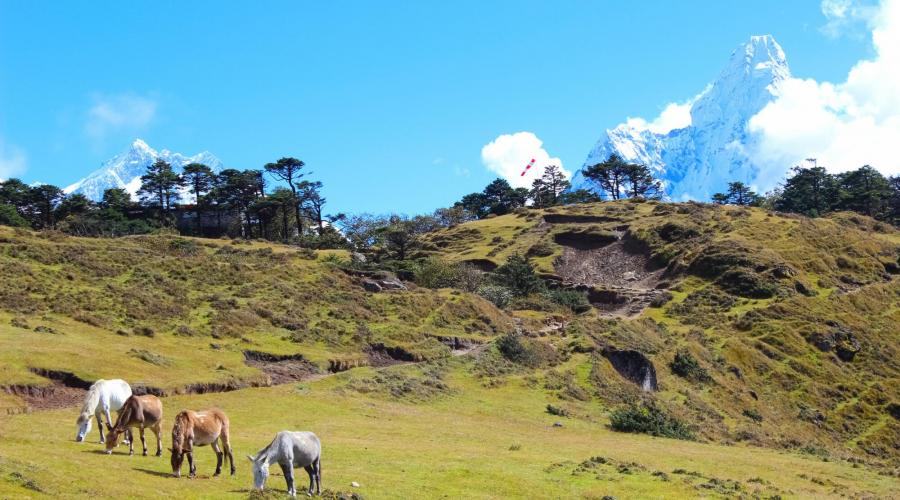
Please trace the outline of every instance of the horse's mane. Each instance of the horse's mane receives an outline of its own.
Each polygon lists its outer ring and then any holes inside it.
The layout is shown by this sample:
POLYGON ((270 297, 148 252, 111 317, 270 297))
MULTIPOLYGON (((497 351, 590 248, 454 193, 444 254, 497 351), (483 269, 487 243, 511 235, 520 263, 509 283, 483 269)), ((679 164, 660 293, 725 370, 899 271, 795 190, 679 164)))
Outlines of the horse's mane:
POLYGON ((181 411, 175 418, 172 433, 172 445, 175 450, 182 450, 182 442, 185 429, 185 423, 190 417, 186 411, 181 411))
POLYGON ((95 411, 99 403, 100 395, 100 387, 106 380, 100 379, 91 385, 86 395, 78 421, 82 422, 90 418, 95 411))
POLYGON ((139 403, 134 397, 130 397, 123 406, 119 414, 113 429, 119 430, 120 423, 122 427, 126 427, 130 421, 135 410, 139 403))

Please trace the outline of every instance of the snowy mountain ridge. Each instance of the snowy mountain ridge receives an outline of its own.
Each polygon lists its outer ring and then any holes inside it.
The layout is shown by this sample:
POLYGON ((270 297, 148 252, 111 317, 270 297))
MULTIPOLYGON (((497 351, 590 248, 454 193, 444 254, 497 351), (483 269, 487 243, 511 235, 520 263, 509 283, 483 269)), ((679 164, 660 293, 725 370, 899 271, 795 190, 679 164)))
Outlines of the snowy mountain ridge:
POLYGON ((92 200, 97 201, 101 200, 105 190, 112 188, 123 188, 135 199, 141 184, 140 177, 146 173, 147 168, 158 159, 162 159, 171 164, 175 172, 180 172, 183 167, 191 163, 199 163, 207 165, 216 173, 222 170, 224 164, 208 150, 192 156, 187 156, 164 149, 160 151, 153 149, 143 139, 138 138, 133 141, 128 150, 104 162, 101 167, 84 178, 64 189, 65 194, 82 194, 92 200))
POLYGON ((668 198, 677 201, 692 199, 707 200, 715 192, 723 191, 730 181, 741 181, 753 186, 761 167, 753 162, 749 153, 754 146, 755 139, 748 129, 748 121, 778 96, 780 85, 791 77, 783 50, 771 35, 754 36, 734 51, 728 63, 714 82, 689 103, 689 123, 670 130, 658 130, 641 120, 631 120, 606 131, 590 152, 583 166, 572 178, 572 189, 582 188, 597 191, 597 187, 582 175, 583 168, 603 161, 614 153, 626 160, 647 165, 664 184, 668 198))

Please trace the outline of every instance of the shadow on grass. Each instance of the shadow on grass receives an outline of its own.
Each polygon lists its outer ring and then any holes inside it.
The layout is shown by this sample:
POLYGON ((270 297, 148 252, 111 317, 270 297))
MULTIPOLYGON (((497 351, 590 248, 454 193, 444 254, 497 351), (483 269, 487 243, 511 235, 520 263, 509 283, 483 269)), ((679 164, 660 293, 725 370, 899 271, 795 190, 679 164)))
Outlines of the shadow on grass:
POLYGON ((133 470, 138 472, 142 472, 146 474, 151 475, 158 477, 162 477, 171 478, 175 479, 171 472, 163 472, 149 469, 139 468, 134 468, 133 470))
POLYGON ((81 453, 88 453, 102 455, 107 455, 106 451, 103 449, 94 449, 90 450, 82 450, 81 453))

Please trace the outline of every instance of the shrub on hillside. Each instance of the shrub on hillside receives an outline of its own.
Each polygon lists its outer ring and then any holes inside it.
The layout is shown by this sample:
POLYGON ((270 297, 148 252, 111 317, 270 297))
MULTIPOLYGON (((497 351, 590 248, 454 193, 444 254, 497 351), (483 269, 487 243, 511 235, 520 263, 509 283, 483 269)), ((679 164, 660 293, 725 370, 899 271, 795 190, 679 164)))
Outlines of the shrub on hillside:
POLYGON ((582 313, 590 310, 591 306, 585 293, 580 291, 574 290, 555 289, 549 290, 544 294, 548 299, 557 304, 568 308, 576 313, 582 313))
POLYGON ((413 271, 414 281, 417 285, 429 288, 447 288, 455 286, 457 282, 457 266, 436 257, 431 257, 420 262, 414 267, 413 271))
POLYGON ((618 432, 644 433, 656 436, 688 440, 693 440, 694 436, 688 426, 651 402, 632 404, 614 410, 610 416, 610 427, 618 432))
POLYGON ((499 337, 496 343, 498 350, 504 358, 514 363, 533 368, 555 364, 558 360, 558 355, 554 348, 548 344, 538 341, 524 338, 515 332, 499 337))
POLYGON ((552 245, 545 241, 539 241, 539 242, 530 247, 526 254, 527 257, 545 257, 549 256, 553 254, 555 250, 552 245))
POLYGON ((495 269, 492 274, 492 278, 495 284, 506 287, 516 296, 522 297, 542 291, 545 286, 543 282, 537 275, 531 263, 525 258, 517 254, 510 256, 506 263, 495 269))
POLYGON ((506 308, 514 297, 511 291, 505 287, 496 285, 481 285, 477 290, 477 294, 491 302, 498 308, 506 308))
POLYGON ((774 296, 778 291, 778 285, 764 276, 751 270, 742 268, 738 268, 725 271, 716 282, 724 289, 734 295, 752 298, 769 298, 774 296))
POLYGON ((21 216, 13 206, 6 204, 0 204, 0 225, 15 227, 29 227, 30 225, 28 221, 21 216))
POLYGON ((701 366, 697 360, 687 350, 681 349, 676 352, 673 360, 670 364, 670 367, 675 374, 687 379, 699 382, 706 382, 711 380, 707 370, 701 366))
POLYGON ((484 272, 480 270, 473 265, 468 263, 461 263, 456 266, 456 287, 468 292, 475 293, 484 282, 484 272))

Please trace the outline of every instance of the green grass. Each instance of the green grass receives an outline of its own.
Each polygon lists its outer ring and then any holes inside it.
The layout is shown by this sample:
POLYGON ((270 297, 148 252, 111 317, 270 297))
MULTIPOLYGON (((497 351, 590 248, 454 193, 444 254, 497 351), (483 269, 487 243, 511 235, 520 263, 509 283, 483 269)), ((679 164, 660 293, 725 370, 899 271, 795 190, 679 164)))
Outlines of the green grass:
MULTIPOLYGON (((735 480, 746 494, 758 491, 790 498, 869 494, 887 498, 900 487, 898 480, 841 462, 832 462, 755 448, 697 443, 612 432, 605 428, 606 415, 589 403, 580 409, 582 417, 565 419, 563 428, 551 426, 559 418, 545 413, 548 395, 516 378, 494 389, 483 388, 469 374, 464 361, 457 361, 447 377, 456 390, 452 395, 417 404, 345 390, 347 380, 371 373, 367 368, 311 383, 164 399, 167 430, 177 409, 220 406, 231 418, 238 469, 237 477, 209 478, 215 463, 211 449, 197 450, 199 479, 172 479, 167 458, 125 456, 121 447, 111 456, 102 455, 96 442, 76 443, 72 440, 75 413, 72 409, 0 418, 0 497, 38 496, 35 487, 45 494, 69 497, 134 497, 247 498, 252 477, 245 457, 266 445, 278 429, 311 429, 323 439, 323 477, 325 488, 347 492, 354 481, 362 486, 356 491, 368 498, 447 498, 573 497, 598 498, 609 494, 620 498, 725 497, 714 488, 735 480), (610 464, 583 463, 596 456, 603 456, 610 464), (827 480, 821 485, 809 478, 827 480)), ((276 466, 267 486, 284 492, 284 483, 276 466)), ((301 470, 299 485, 306 486, 301 470)))

